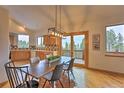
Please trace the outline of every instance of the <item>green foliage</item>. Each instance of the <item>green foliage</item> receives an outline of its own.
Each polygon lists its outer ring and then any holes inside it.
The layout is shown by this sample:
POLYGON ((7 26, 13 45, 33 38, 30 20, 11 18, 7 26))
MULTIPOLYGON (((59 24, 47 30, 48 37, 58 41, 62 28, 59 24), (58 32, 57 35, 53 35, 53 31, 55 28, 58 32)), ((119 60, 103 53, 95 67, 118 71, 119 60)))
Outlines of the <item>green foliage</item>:
POLYGON ((74 48, 76 51, 77 48, 76 44, 74 44, 74 48))
POLYGON ((117 39, 118 37, 116 49, 118 51, 123 51, 123 40, 124 40, 122 35, 119 33, 117 39))
POLYGON ((50 61, 58 58, 61 56, 51 56, 47 58, 49 62, 50 61))
MULTIPOLYGON (((84 49, 85 45, 85 39, 82 39, 82 42, 77 44, 78 45, 74 44, 74 49, 77 50, 84 49)), ((63 49, 67 50, 70 49, 71 45, 69 42, 69 45, 66 41, 65 44, 65 48, 63 49)), ((74 43, 74 42, 73 41, 73 43, 74 43)))
POLYGON ((65 48, 68 49, 69 47, 68 43, 66 41, 65 46, 65 48))
POLYGON ((80 50, 84 49, 85 45, 85 41, 84 40, 86 39, 82 39, 82 42, 77 44, 77 46, 75 43, 74 48, 75 50, 79 50, 82 49, 80 50))
POLYGON ((107 31, 106 36, 107 38, 106 39, 107 47, 107 51, 112 52, 124 52, 124 43, 123 45, 124 38, 120 32, 118 35, 113 31, 115 30, 111 29, 110 31, 107 31))
POLYGON ((19 42, 18 40, 18 47, 21 48, 29 48, 29 42, 24 41, 20 40, 19 42))
POLYGON ((85 39, 82 39, 82 42, 80 44, 80 49, 84 49, 85 47, 85 39))

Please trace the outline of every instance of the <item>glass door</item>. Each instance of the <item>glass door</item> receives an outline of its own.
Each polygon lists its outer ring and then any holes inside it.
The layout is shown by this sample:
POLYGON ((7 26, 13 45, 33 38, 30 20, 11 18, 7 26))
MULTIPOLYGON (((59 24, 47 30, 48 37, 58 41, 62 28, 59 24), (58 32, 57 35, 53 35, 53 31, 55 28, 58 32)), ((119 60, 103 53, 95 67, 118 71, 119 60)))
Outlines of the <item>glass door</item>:
POLYGON ((70 55, 71 47, 71 36, 64 36, 64 38, 62 38, 62 56, 72 56, 70 55))
POLYGON ((74 65, 80 67, 88 67, 88 63, 89 57, 88 58, 89 52, 88 53, 89 47, 89 36, 88 31, 84 31, 86 32, 74 33, 72 33, 67 36, 64 36, 66 37, 62 39, 62 48, 61 55, 64 56, 74 57, 75 59, 74 65))
POLYGON ((73 56, 75 59, 75 64, 85 64, 84 57, 84 53, 85 55, 84 51, 85 47, 85 35, 74 35, 73 38, 73 56))

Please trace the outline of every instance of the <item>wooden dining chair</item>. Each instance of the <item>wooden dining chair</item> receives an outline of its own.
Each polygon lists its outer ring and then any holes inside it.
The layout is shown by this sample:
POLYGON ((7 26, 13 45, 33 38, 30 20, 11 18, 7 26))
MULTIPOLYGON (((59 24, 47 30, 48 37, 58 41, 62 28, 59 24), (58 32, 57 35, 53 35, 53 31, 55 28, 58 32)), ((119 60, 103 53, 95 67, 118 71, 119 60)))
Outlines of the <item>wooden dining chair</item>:
POLYGON ((52 71, 44 75, 43 78, 45 79, 45 83, 43 84, 43 88, 44 88, 47 81, 49 82, 49 83, 52 87, 53 89, 55 81, 59 81, 60 85, 61 83, 62 89, 64 87, 61 81, 60 80, 61 74, 63 70, 63 64, 58 64, 60 65, 56 65, 55 69, 52 71))
POLYGON ((38 88, 39 84, 39 83, 36 79, 36 78, 30 75, 29 76, 28 70, 28 66, 19 67, 15 67, 14 63, 13 62, 9 62, 4 65, 5 67, 6 72, 11 89, 12 88, 38 88))
POLYGON ((75 58, 72 58, 69 62, 68 64, 64 64, 63 69, 64 70, 63 75, 66 71, 68 75, 69 85, 70 87, 70 71, 72 75, 75 80, 75 77, 73 71, 73 66, 75 58))

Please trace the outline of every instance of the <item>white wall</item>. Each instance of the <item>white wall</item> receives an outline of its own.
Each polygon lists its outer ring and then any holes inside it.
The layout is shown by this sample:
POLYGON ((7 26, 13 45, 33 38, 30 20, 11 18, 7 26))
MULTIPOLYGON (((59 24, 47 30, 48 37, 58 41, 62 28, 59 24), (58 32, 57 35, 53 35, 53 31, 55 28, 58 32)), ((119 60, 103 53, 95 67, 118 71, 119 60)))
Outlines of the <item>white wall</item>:
POLYGON ((9 51, 8 53, 9 50, 8 48, 9 42, 9 34, 8 29, 9 21, 8 12, 5 10, 1 8, 0 9, 0 83, 6 81, 7 79, 4 67, 4 64, 9 61, 8 60, 9 56, 8 58, 9 51))
POLYGON ((109 19, 98 20, 90 21, 85 24, 82 29, 85 31, 89 31, 89 67, 94 68, 106 70, 115 72, 124 73, 124 57, 111 57, 105 56, 105 26, 107 26, 113 24, 124 23, 124 17, 118 17, 117 15, 117 17, 109 19), (96 34, 99 33, 100 35, 100 51, 96 51, 92 49, 92 35, 96 33, 96 34))
POLYGON ((35 32, 29 31, 28 34, 30 38, 29 39, 29 45, 36 45, 36 41, 35 32))

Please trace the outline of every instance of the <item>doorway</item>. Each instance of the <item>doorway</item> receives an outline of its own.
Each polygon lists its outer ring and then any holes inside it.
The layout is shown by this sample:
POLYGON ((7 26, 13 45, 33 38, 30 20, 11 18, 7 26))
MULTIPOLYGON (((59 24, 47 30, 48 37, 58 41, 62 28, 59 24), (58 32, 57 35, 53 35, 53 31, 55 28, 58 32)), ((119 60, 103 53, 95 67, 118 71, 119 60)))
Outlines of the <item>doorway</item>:
POLYGON ((62 54, 63 56, 67 56, 74 57, 75 59, 74 65, 80 67, 88 67, 88 47, 89 47, 88 43, 89 45, 88 40, 88 31, 83 32, 85 31, 81 32, 73 32, 65 35, 63 39, 62 40, 62 54))

